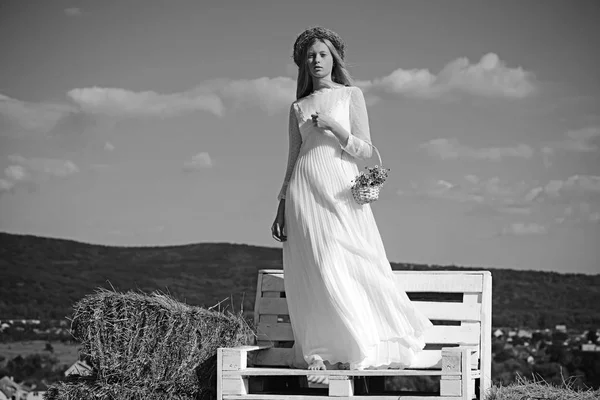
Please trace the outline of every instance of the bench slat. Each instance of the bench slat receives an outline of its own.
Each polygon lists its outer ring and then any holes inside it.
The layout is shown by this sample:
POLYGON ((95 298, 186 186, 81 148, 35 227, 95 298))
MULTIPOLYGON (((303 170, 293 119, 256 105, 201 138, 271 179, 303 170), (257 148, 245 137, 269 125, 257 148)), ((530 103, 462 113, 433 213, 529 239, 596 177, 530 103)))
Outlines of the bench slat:
POLYGON ((461 376, 463 372, 457 371, 427 370, 405 369, 357 370, 332 370, 312 371, 304 369, 282 368, 272 368, 263 367, 259 368, 247 368, 239 370, 229 371, 223 371, 223 377, 254 376, 304 376, 308 375, 323 376, 448 376, 461 376))
POLYGON ((395 276, 398 287, 406 292, 430 292, 449 293, 482 292, 483 288, 483 274, 447 274, 425 273, 421 271, 394 271, 395 276))
MULTIPOLYGON (((460 321, 480 321, 481 315, 481 304, 475 303, 437 302, 427 302, 413 301, 412 303, 429 319, 439 320, 460 321)), ((259 299, 259 315, 288 315, 288 308, 286 298, 280 298, 264 297, 259 299)))
MULTIPOLYGON (((289 365, 290 360, 292 360, 294 356, 294 349, 290 348, 273 348, 257 352, 252 364, 259 366, 282 366, 284 367, 289 365)), ((418 354, 417 357, 410 368, 422 368, 441 369, 441 363, 442 355, 441 350, 424 350, 418 354)), ((472 368, 476 370, 478 363, 478 357, 472 357, 472 368)))
MULTIPOLYGON (((337 398, 333 397, 318 395, 304 395, 282 394, 241 394, 239 395, 223 394, 223 400, 332 400, 337 398)), ((459 397, 437 396, 412 396, 408 395, 404 396, 392 395, 368 395, 364 396, 352 396, 351 399, 356 400, 455 400, 460 399, 459 397)), ((348 397, 342 397, 342 399, 346 399, 348 397)))
MULTIPOLYGON (((441 273, 418 271, 394 271, 394 273, 398 287, 406 292, 428 292, 451 293, 477 292, 481 293, 483 289, 483 273, 441 273)), ((285 292, 283 274, 263 274, 262 291, 272 291, 285 292)))
MULTIPOLYGON (((473 345, 479 345, 480 323, 474 322, 464 326, 448 326, 440 325, 434 326, 425 333, 425 342, 429 344, 450 344, 473 345)), ((294 341, 293 331, 290 323, 282 323, 272 324, 259 322, 258 329, 257 340, 262 341, 294 341)))

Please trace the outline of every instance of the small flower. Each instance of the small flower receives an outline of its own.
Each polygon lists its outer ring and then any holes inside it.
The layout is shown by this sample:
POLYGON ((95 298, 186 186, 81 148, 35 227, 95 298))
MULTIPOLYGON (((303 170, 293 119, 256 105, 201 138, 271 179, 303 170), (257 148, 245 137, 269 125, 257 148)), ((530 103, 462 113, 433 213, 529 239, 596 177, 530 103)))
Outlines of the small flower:
POLYGON ((365 169, 369 172, 360 172, 352 182, 354 183, 353 187, 362 187, 382 185, 384 184, 388 176, 389 169, 381 167, 378 165, 373 166, 375 167, 370 168, 365 165, 365 169))

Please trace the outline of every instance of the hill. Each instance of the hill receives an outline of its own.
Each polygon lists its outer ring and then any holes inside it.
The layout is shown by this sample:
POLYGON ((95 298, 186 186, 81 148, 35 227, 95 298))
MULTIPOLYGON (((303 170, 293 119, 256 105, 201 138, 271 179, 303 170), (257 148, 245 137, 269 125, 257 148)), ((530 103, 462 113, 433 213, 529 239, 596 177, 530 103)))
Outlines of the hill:
MULTIPOLYGON (((34 236, 0 233, 0 315, 2 319, 18 318, 59 319, 70 316, 72 304, 99 287, 113 288, 119 291, 138 289, 147 292, 162 290, 187 303, 209 307, 223 301, 222 305, 237 311, 242 307, 250 311, 253 307, 258 269, 281 268, 281 249, 228 243, 205 243, 174 246, 148 247, 123 247, 88 244, 75 241, 34 236)), ((491 269, 493 278, 493 326, 551 327, 559 323, 565 323, 571 328, 586 328, 600 326, 600 275, 566 274, 551 272, 491 269)), ((395 270, 455 269, 476 269, 463 267, 392 263, 395 270)))

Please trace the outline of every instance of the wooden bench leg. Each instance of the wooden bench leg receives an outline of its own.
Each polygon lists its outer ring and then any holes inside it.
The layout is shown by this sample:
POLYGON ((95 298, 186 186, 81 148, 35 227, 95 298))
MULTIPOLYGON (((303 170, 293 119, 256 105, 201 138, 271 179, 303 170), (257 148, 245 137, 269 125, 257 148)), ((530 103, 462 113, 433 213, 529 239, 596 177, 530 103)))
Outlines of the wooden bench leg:
POLYGON ((329 397, 345 397, 354 396, 354 381, 352 377, 346 376, 329 376, 329 397))
POLYGON ((440 396, 452 396, 467 400, 474 398, 475 390, 475 383, 471 376, 471 358, 472 348, 465 348, 458 347, 454 348, 442 349, 442 372, 458 373, 461 375, 442 375, 440 382, 440 396))

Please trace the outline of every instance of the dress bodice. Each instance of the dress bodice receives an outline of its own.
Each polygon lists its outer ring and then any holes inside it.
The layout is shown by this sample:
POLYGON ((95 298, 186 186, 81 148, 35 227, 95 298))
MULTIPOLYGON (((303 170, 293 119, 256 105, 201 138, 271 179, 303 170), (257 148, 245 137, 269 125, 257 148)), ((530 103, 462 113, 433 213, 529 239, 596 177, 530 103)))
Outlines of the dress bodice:
POLYGON ((283 200, 296 163, 302 148, 306 150, 321 145, 336 146, 352 157, 363 159, 370 157, 372 152, 370 132, 365 101, 362 91, 358 87, 345 86, 318 90, 292 103, 289 113, 289 145, 288 162, 283 184, 277 198, 283 200), (340 143, 335 135, 330 131, 315 127, 310 116, 317 111, 323 114, 331 116, 348 134, 346 143, 340 143))
POLYGON ((316 91, 294 103, 295 112, 302 139, 305 142, 307 137, 313 131, 320 129, 315 127, 310 116, 316 112, 331 116, 349 132, 351 131, 350 126, 350 104, 351 87, 341 87, 339 88, 328 88, 316 91))

